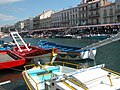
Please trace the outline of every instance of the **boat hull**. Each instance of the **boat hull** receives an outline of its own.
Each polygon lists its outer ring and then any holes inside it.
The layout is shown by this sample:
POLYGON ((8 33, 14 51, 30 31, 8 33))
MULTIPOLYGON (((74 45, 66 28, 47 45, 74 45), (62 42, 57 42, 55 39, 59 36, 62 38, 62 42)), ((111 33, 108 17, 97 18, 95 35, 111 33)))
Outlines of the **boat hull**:
POLYGON ((79 50, 82 48, 74 47, 67 46, 61 45, 59 45, 55 43, 45 41, 42 41, 38 42, 38 45, 39 47, 47 50, 53 48, 57 48, 58 50, 57 59, 60 60, 71 60, 69 61, 73 60, 76 61, 74 60, 88 59, 94 60, 96 58, 94 58, 96 54, 96 49, 83 50, 79 50))
POLYGON ((0 51, 0 69, 6 69, 20 66, 25 64, 25 59, 22 57, 13 52, 14 51, 8 50, 2 50, 4 51, 0 51))
POLYGON ((21 56, 25 58, 31 57, 34 56, 32 57, 45 54, 53 52, 52 51, 52 49, 47 50, 40 48, 38 48, 34 46, 29 46, 27 47, 31 50, 29 51, 25 49, 25 46, 24 46, 20 46, 20 48, 24 51, 20 52, 18 48, 19 47, 14 47, 13 50, 14 52, 21 56))

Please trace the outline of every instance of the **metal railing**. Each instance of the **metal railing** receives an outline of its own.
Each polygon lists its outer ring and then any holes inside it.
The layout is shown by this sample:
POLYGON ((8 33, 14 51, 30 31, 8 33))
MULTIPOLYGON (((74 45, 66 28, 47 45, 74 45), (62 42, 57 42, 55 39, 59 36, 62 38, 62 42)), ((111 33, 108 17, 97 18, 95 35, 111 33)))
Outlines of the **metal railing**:
MULTIPOLYGON (((58 61, 54 61, 52 65, 55 64, 61 63, 63 67, 64 66, 66 65, 64 64, 70 65, 71 68, 71 65, 76 67, 77 70, 79 67, 79 65, 77 64, 66 62, 58 61)), ((51 62, 47 62, 46 65, 51 65, 51 62)))

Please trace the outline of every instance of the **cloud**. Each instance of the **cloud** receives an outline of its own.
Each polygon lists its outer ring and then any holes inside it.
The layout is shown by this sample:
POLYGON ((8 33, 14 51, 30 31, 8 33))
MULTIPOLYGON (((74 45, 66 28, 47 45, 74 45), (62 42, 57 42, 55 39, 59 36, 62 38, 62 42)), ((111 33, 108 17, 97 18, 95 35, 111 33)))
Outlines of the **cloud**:
POLYGON ((5 4, 12 3, 22 1, 24 0, 0 0, 0 4, 5 4))
POLYGON ((16 8, 10 11, 17 12, 21 12, 25 10, 22 8, 16 8))
POLYGON ((6 15, 4 14, 0 14, 0 21, 4 21, 13 20, 18 19, 13 16, 6 15))

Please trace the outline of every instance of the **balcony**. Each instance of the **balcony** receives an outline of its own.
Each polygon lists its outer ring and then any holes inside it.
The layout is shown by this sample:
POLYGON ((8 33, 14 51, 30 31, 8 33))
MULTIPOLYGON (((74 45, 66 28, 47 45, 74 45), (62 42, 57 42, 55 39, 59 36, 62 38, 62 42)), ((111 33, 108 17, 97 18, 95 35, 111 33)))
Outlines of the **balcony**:
POLYGON ((116 11, 116 13, 120 12, 120 9, 116 9, 115 13, 116 11))
POLYGON ((93 14, 88 16, 90 17, 88 18, 92 18, 99 17, 99 14, 93 14))
POLYGON ((97 7, 89 7, 89 11, 100 9, 97 7))

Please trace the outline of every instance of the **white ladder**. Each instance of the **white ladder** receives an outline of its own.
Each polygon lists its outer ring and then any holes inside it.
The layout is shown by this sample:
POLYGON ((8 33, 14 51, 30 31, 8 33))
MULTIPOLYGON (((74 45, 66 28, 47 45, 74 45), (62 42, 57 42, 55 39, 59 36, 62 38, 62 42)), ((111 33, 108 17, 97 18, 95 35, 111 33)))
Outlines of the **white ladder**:
POLYGON ((20 46, 20 43, 17 41, 21 41, 24 46, 25 46, 28 51, 30 51, 30 48, 29 50, 28 46, 24 41, 17 31, 13 32, 10 32, 11 35, 19 50, 21 53, 23 51, 20 46))

